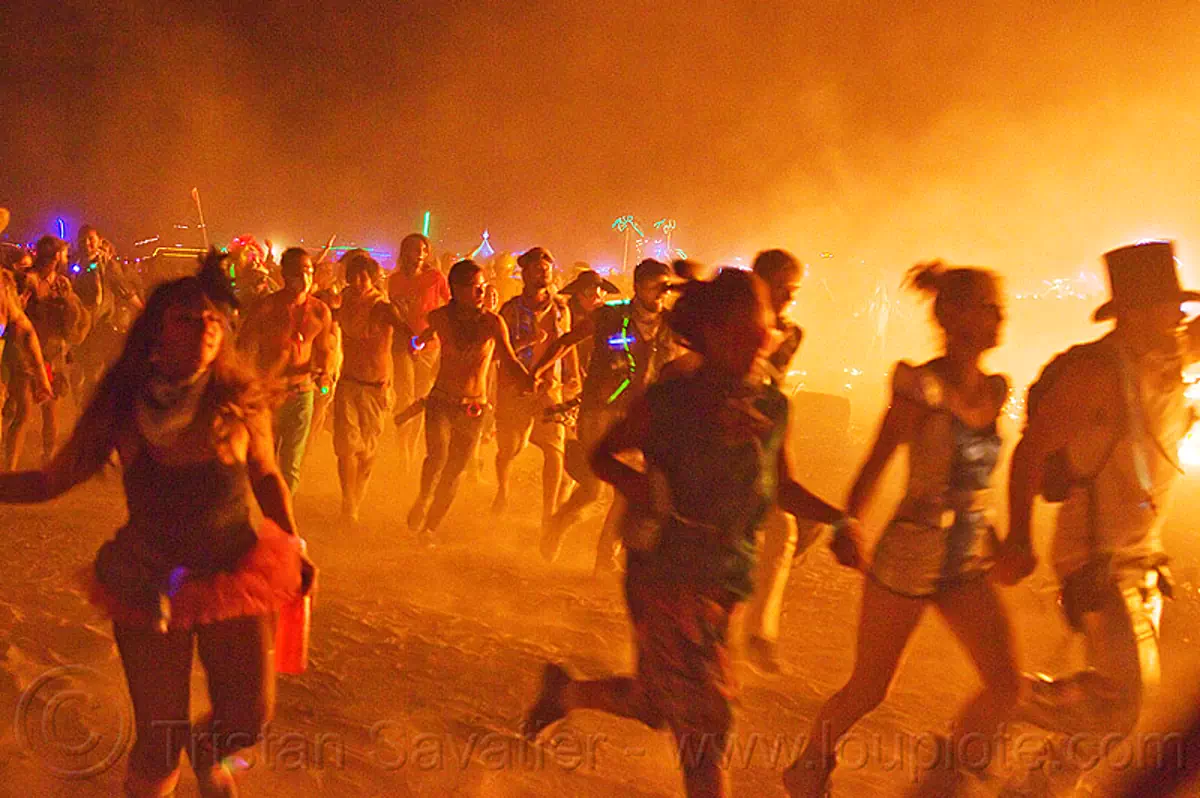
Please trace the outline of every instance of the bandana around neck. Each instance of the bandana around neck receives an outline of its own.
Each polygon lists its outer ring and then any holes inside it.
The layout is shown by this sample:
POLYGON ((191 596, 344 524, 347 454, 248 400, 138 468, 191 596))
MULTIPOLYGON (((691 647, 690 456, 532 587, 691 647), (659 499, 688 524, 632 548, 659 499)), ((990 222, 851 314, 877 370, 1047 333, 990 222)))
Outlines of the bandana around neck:
POLYGON ((144 438, 153 445, 160 448, 172 445, 180 435, 193 421, 211 377, 211 370, 207 369, 185 380, 172 380, 156 373, 151 377, 135 404, 135 417, 138 428, 144 438))

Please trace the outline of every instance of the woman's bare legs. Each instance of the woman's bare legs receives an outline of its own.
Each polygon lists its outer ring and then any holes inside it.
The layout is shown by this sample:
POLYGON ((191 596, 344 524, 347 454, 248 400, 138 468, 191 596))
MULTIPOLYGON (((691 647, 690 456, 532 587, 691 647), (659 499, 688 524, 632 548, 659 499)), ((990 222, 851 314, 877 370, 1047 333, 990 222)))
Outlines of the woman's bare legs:
POLYGON ((999 725, 1012 715, 1018 698, 1020 677, 1015 658, 1012 628, 1006 611, 995 586, 986 578, 977 578, 936 596, 936 606, 956 637, 966 650, 983 681, 983 687, 966 705, 957 717, 950 740, 954 769, 985 770, 995 752, 991 749, 999 725))
POLYGON ((861 719, 883 701, 892 682, 907 644, 926 607, 927 600, 903 596, 887 589, 868 576, 865 581, 857 638, 855 666, 849 681, 822 706, 813 722, 806 746, 795 764, 785 773, 784 782, 791 796, 822 796, 829 769, 832 765, 837 741, 861 719))

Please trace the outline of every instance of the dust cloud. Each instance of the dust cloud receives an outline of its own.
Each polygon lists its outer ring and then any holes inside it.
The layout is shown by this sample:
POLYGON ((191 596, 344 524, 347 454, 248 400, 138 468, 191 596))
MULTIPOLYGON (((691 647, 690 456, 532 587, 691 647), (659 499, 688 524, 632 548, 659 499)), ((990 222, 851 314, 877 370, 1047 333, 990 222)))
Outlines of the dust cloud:
POLYGON ((522 4, 453 3, 380 7, 288 2, 230 3, 194 8, 136 0, 124 3, 10 4, 0 22, 6 73, 0 92, 5 119, 0 187, 21 235, 41 233, 58 217, 101 224, 123 246, 190 217, 189 188, 200 187, 215 239, 277 231, 314 240, 338 231, 344 238, 391 246, 431 209, 434 236, 446 248, 470 251, 486 226, 499 249, 546 243, 571 259, 618 260, 621 240, 609 227, 614 217, 632 212, 647 226, 663 216, 679 220, 674 244, 702 260, 726 262, 767 245, 787 245, 809 260, 830 251, 889 281, 902 265, 931 256, 992 265, 1024 279, 1093 263, 1102 250, 1135 237, 1170 233, 1190 245, 1197 227, 1193 201, 1200 174, 1190 155, 1200 140, 1194 3, 1106 3, 1062 7, 1016 2, 892 9, 865 2, 522 4))

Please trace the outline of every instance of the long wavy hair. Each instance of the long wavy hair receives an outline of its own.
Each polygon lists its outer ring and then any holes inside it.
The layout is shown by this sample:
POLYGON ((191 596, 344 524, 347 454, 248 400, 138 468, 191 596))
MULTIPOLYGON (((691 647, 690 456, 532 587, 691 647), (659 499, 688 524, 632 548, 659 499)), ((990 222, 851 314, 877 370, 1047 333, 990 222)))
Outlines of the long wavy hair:
MULTIPOLYGON (((158 286, 150 296, 142 313, 133 323, 120 354, 104 375, 92 400, 82 415, 79 424, 101 424, 124 430, 131 419, 136 398, 142 395, 154 372, 154 356, 161 339, 167 309, 179 306, 217 311, 230 321, 237 307, 237 300, 226 276, 223 254, 213 248, 200 260, 201 268, 197 275, 177 279, 158 286)), ((255 371, 244 363, 234 348, 231 324, 227 324, 221 346, 210 368, 212 376, 202 401, 200 413, 210 422, 229 414, 239 417, 266 409, 269 404, 268 393, 255 371)))

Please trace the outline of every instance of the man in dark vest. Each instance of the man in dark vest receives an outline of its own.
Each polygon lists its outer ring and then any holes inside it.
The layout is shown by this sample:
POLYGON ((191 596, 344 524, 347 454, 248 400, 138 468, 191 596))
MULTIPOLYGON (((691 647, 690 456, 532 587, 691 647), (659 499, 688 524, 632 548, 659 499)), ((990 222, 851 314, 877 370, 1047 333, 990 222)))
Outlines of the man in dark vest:
MULTIPOLYGON (((612 302, 602 306, 553 343, 534 370, 538 376, 551 364, 577 344, 591 339, 592 352, 583 386, 578 428, 579 440, 585 452, 590 452, 612 423, 623 415, 633 398, 641 395, 656 378, 663 365, 674 359, 677 347, 663 317, 665 299, 672 273, 668 264, 647 258, 638 264, 634 273, 634 295, 632 299, 612 302)), ((544 558, 552 562, 557 558, 564 534, 600 496, 602 483, 589 470, 570 497, 556 513, 544 530, 540 548, 544 558)), ((598 557, 611 559, 612 541, 602 541, 598 557)))

